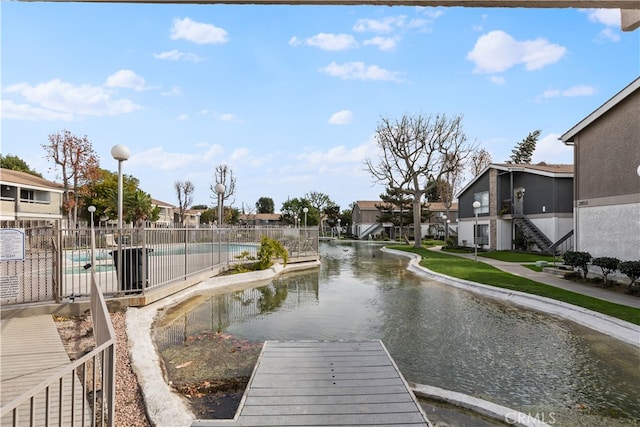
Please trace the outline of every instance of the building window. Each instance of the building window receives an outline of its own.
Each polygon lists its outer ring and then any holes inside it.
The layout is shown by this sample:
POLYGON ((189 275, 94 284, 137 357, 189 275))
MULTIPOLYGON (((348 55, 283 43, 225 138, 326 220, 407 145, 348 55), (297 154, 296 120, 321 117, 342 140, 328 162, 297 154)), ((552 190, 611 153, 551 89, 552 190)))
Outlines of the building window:
POLYGON ((27 203, 35 203, 46 204, 50 203, 50 194, 49 192, 34 190, 24 189, 20 189, 20 202, 27 203))
POLYGON ((16 187, 3 185, 1 187, 1 196, 2 200, 12 201, 15 200, 16 194, 16 187))
POLYGON ((474 226, 474 230, 476 238, 476 244, 481 245, 488 245, 489 243, 489 225, 487 224, 478 224, 476 230, 476 226, 474 226))
POLYGON ((480 214, 489 213, 489 193, 490 192, 486 191, 484 192, 474 193, 474 202, 477 201, 481 204, 477 211, 477 213, 474 209, 474 215, 476 213, 480 214))

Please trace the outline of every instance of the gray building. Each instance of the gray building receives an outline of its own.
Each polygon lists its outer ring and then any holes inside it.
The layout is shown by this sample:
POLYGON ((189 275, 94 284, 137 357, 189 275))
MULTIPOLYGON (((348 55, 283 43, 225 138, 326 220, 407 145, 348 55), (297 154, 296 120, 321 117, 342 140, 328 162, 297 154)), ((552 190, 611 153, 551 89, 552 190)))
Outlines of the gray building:
POLYGON ((477 236, 477 243, 486 249, 497 250, 525 249, 547 252, 562 242, 570 240, 573 228, 573 165, 551 164, 491 164, 464 187, 458 195, 459 227, 459 244, 474 247, 474 236, 477 236), (481 207, 475 209, 472 205, 477 201, 481 207))
POLYGON ((579 251, 587 251, 594 257, 608 256, 626 260, 640 260, 640 103, 640 77, 631 83, 559 138, 564 144, 574 146, 575 179, 574 191, 575 227, 575 249, 579 251))

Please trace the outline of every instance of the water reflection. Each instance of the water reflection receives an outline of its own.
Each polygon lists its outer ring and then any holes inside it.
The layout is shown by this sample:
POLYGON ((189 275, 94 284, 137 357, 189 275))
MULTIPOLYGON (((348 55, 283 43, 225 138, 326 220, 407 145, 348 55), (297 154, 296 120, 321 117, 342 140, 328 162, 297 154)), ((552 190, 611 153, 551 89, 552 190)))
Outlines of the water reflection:
POLYGON ((382 339, 407 379, 468 394, 529 413, 552 413, 558 425, 614 425, 640 419, 640 366, 637 348, 575 324, 540 313, 504 304, 416 276, 406 270, 406 259, 382 252, 379 245, 363 243, 355 244, 323 243, 321 247, 322 265, 319 270, 288 275, 262 287, 210 297, 158 329, 156 334, 159 346, 178 344, 189 335, 209 330, 222 331, 253 341, 299 339, 382 339))

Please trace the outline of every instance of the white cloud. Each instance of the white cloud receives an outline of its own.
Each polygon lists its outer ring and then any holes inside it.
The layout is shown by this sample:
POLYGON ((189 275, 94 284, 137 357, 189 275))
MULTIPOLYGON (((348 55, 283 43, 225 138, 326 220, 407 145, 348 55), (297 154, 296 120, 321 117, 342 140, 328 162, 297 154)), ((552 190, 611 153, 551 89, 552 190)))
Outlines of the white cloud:
POLYGON ((210 145, 207 151, 196 154, 168 152, 162 146, 153 148, 142 152, 133 154, 127 163, 133 166, 144 166, 152 169, 169 170, 194 167, 202 164, 209 165, 213 159, 221 155, 224 151, 223 147, 216 145, 210 145))
POLYGON ((562 135, 552 133, 537 141, 536 148, 532 156, 532 163, 544 162, 550 164, 573 164, 573 147, 567 146, 557 139, 562 135))
POLYGON ((85 116, 114 116, 129 113, 143 108, 126 98, 113 99, 111 92, 102 87, 89 85, 75 86, 69 83, 64 82, 59 79, 55 79, 33 86, 26 83, 21 83, 8 86, 3 92, 8 93, 17 93, 23 96, 28 102, 37 106, 32 108, 41 108, 49 111, 53 114, 67 114, 85 116))
POLYGON ((607 27, 600 31, 597 38, 599 41, 606 40, 613 42, 617 42, 620 41, 621 37, 619 29, 621 26, 621 14, 619 9, 580 9, 580 11, 587 14, 589 20, 595 23, 604 25, 607 27))
POLYGON ((380 50, 385 51, 393 50, 396 46, 397 42, 397 38, 393 38, 377 36, 363 42, 364 45, 373 45, 378 46, 380 50))
POLYGON ((327 66, 320 69, 319 71, 323 72, 332 77, 337 77, 348 80, 367 80, 388 81, 401 82, 400 73, 384 69, 376 65, 367 65, 362 62, 353 62, 342 64, 338 64, 333 62, 327 66))
POLYGON ((578 86, 573 86, 567 89, 561 90, 557 89, 553 89, 547 90, 540 96, 537 99, 538 102, 544 99, 554 98, 559 97, 569 97, 590 96, 595 94, 596 90, 593 86, 585 85, 580 85, 578 86))
MULTIPOLYGON (((381 34, 387 34, 399 29, 411 29, 422 28, 428 25, 429 21, 422 18, 407 19, 406 15, 399 15, 395 16, 390 16, 379 19, 361 19, 357 20, 352 29, 357 32, 371 32, 381 34)), ((425 15, 432 19, 434 19, 441 15, 441 13, 435 13, 431 15, 425 15)))
POLYGON ((36 107, 26 104, 17 104, 10 100, 2 100, 0 117, 3 119, 10 119, 36 121, 49 121, 54 120, 73 121, 73 115, 69 113, 63 113, 36 107))
POLYGON ((502 72, 518 64, 523 64, 528 71, 540 69, 558 61, 566 54, 566 48, 559 45, 550 43, 544 39, 518 41, 503 31, 493 31, 479 37, 472 51, 468 52, 467 59, 476 64, 475 73, 493 73, 502 72))
POLYGON ((490 76, 490 81, 495 84, 498 85, 502 85, 506 83, 506 79, 502 76, 497 76, 494 75, 490 76))
POLYGON ((185 121, 189 119, 189 115, 187 114, 180 114, 176 119, 176 120, 181 121, 185 121))
POLYGON ((240 168, 249 166, 255 168, 263 165, 271 159, 271 155, 256 157, 257 156, 252 156, 249 149, 245 147, 239 148, 233 151, 230 156, 230 163, 236 165, 240 168))
POLYGON ((141 91, 145 90, 145 80, 141 77, 137 75, 134 71, 126 69, 118 71, 107 78, 105 85, 106 87, 125 88, 132 89, 136 91, 141 91))
POLYGON ((171 29, 171 40, 179 40, 181 39, 193 42, 199 44, 220 44, 228 42, 227 35, 228 33, 223 29, 210 24, 196 22, 188 18, 180 19, 176 18, 171 29))
POLYGON ((417 7, 418 11, 424 16, 432 20, 434 20, 438 18, 444 14, 444 9, 440 8, 428 7, 417 7))
POLYGON ((614 42, 619 42, 621 38, 620 33, 616 31, 611 28, 604 28, 599 34, 599 39, 605 39, 614 42))
POLYGON ((382 19, 378 20, 374 19, 360 19, 354 24, 353 29, 354 31, 361 32, 390 33, 397 27, 401 26, 406 17, 402 15, 400 16, 396 16, 386 17, 382 19))
MULTIPOLYGON (((375 141, 371 140, 353 148, 348 148, 343 145, 332 147, 325 151, 318 150, 296 155, 297 159, 309 165, 320 165, 327 168, 333 168, 335 164, 346 163, 354 163, 358 168, 362 169, 362 165, 365 159, 373 154, 376 150, 376 146, 375 141)), ((301 167, 307 167, 303 165, 301 167)))
POLYGON ((338 51, 350 49, 359 47, 354 37, 348 34, 338 34, 321 33, 302 40, 296 37, 292 37, 289 42, 290 45, 295 46, 303 44, 310 46, 317 47, 324 50, 331 51, 338 51))
POLYGON ((231 113, 223 113, 221 114, 220 114, 216 117, 221 121, 237 121, 237 119, 235 115, 231 113))
POLYGON ((353 114, 351 111, 347 110, 342 110, 338 112, 337 112, 332 115, 328 121, 328 123, 338 125, 342 125, 351 123, 353 119, 353 114))
POLYGON ((592 22, 603 24, 607 26, 616 27, 621 27, 621 14, 619 9, 581 9, 581 12, 588 14, 588 19, 592 22))
POLYGON ((163 60, 184 61, 199 62, 204 59, 195 54, 191 53, 186 53, 176 50, 167 51, 157 54, 152 55, 157 59, 163 60))
POLYGON ((180 87, 178 86, 174 86, 170 91, 166 91, 161 93, 162 96, 182 96, 182 91, 180 87))

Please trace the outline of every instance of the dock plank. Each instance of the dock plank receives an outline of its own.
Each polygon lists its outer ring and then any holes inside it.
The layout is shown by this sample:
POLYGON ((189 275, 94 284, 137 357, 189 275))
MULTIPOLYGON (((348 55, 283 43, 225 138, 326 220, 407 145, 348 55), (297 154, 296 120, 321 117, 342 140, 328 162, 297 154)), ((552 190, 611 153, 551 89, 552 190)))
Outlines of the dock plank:
POLYGON ((381 341, 265 341, 260 357, 234 420, 195 420, 192 427, 218 426, 334 426, 338 425, 361 426, 430 426, 429 422, 403 377, 381 341))

